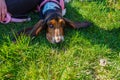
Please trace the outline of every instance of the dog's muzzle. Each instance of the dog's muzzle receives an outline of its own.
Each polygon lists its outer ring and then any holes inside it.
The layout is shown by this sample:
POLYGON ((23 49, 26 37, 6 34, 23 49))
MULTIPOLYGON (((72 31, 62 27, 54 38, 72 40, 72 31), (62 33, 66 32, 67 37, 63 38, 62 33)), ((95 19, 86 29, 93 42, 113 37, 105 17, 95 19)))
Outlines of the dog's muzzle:
POLYGON ((55 43, 59 43, 64 41, 64 36, 51 36, 48 34, 47 33, 46 37, 48 41, 54 44, 55 43))
POLYGON ((64 41, 64 36, 56 36, 52 38, 52 43, 59 43, 63 41, 64 41))

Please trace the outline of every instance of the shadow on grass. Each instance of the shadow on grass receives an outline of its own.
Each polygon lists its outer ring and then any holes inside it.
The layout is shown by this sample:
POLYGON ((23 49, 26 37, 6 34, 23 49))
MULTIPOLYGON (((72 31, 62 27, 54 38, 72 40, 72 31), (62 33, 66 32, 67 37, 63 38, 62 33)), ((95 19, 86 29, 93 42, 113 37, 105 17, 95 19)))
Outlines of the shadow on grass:
MULTIPOLYGON (((88 21, 90 21, 94 24, 89 28, 85 29, 80 29, 80 33, 81 33, 83 37, 87 39, 94 45, 98 44, 105 45, 114 51, 119 52, 120 52, 120 48, 119 50, 120 46, 120 35, 119 31, 120 33, 120 28, 115 28, 111 30, 106 30, 102 28, 101 28, 93 22, 90 20, 88 21)), ((68 8, 67 15, 70 15, 65 17, 69 17, 67 18, 71 19, 75 21, 77 20, 78 22, 78 20, 82 21, 86 21, 86 19, 84 19, 80 13, 78 13, 76 9, 72 8, 73 7, 68 4, 68 8)), ((67 34, 66 35, 67 37, 67 34)))
MULTIPOLYGON (((93 22, 93 26, 89 28, 85 29, 81 29, 79 30, 82 36, 87 39, 94 45, 98 44, 99 46, 99 44, 102 45, 106 45, 113 50, 117 52, 120 52, 120 35, 119 31, 120 33, 120 28, 118 28, 110 30, 106 30, 102 28, 101 28, 93 22)), ((26 26, 30 26, 37 22, 37 21, 32 22, 34 23, 28 22, 30 23, 26 23, 12 24, 14 23, 7 25, 0 25, 2 26, 0 30, 0 45, 4 45, 3 44, 5 41, 3 36, 5 35, 6 36, 10 34, 12 34, 11 28, 12 29, 14 29, 16 31, 20 30, 20 29, 25 27, 26 26), (18 26, 20 27, 15 27, 18 26)), ((76 9, 74 9, 69 3, 67 6, 67 13, 65 17, 66 17, 72 20, 76 21, 80 20, 81 21, 85 21, 87 20, 83 18, 81 14, 78 13, 76 9)), ((45 32, 43 32, 39 35, 40 36, 36 38, 35 41, 32 42, 31 46, 36 43, 40 41, 39 40, 41 40, 40 43, 41 41, 42 43, 42 39, 43 41, 44 39, 46 43, 43 45, 48 45, 48 47, 51 47, 51 44, 47 41, 45 37, 45 32)), ((60 45, 60 49, 61 48, 65 45, 66 45, 70 43, 70 40, 73 34, 71 31, 72 31, 72 28, 67 28, 64 30, 69 32, 66 32, 65 36, 69 36, 69 38, 68 43, 63 43, 63 45, 60 45)), ((21 70, 19 69, 20 70, 15 69, 15 73, 13 70, 12 73, 16 74, 21 70)), ((15 63, 14 67, 18 67, 20 65, 16 64, 15 63)), ((54 46, 53 44, 52 47, 56 47, 57 45, 54 46)))
MULTIPOLYGON (((107 30, 104 29, 99 27, 98 25, 94 24, 95 23, 91 21, 93 24, 93 26, 89 28, 85 29, 80 29, 80 33, 82 33, 83 37, 84 37, 90 41, 93 45, 96 44, 101 44, 106 45, 113 50, 118 51, 119 53, 120 41, 119 43, 120 39, 120 34, 119 32, 120 28, 117 29, 107 30)), ((13 32, 11 30, 19 31, 21 29, 25 28, 26 26, 30 26, 35 24, 37 22, 38 18, 38 15, 37 17, 35 13, 35 17, 34 15, 33 18, 37 18, 37 20, 29 22, 23 23, 11 23, 8 25, 2 25, 0 32, 0 45, 2 45, 4 41, 4 34, 5 36, 8 35, 13 34, 13 32)), ((66 17, 74 21, 89 21, 85 19, 82 16, 82 14, 78 13, 77 9, 73 8, 70 4, 67 4, 67 13, 65 17, 66 17)), ((38 40, 44 37, 45 37, 45 34, 43 37, 43 33, 44 34, 46 33, 44 32, 43 32, 38 36, 41 36, 42 35, 42 37, 41 38, 37 38, 35 41, 32 42, 34 43, 38 42, 38 40)), ((73 30, 70 28, 66 28, 65 31, 71 32, 73 30)), ((67 34, 70 34, 72 36, 73 33, 69 33, 65 32, 67 37, 67 34)), ((50 43, 46 43, 46 45, 48 44, 50 43)), ((13 35, 12 36, 13 38, 13 35)))
POLYGON ((30 13, 29 16, 31 16, 32 20, 28 22, 19 23, 15 23, 1 24, 0 22, 0 45, 1 47, 6 40, 6 38, 8 35, 11 39, 12 38, 14 37, 13 33, 15 33, 21 30, 21 29, 25 29, 24 28, 32 26, 36 23, 37 23, 37 22, 39 19, 39 17, 37 13, 30 13))

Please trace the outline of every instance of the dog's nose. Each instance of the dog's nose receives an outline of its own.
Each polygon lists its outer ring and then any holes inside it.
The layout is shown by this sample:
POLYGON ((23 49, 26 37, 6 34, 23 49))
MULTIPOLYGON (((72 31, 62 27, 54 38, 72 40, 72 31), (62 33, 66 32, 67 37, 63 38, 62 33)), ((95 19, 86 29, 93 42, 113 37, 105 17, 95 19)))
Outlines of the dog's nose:
POLYGON ((55 42, 58 43, 62 42, 64 40, 63 36, 58 36, 56 37, 55 38, 55 42))
POLYGON ((55 41, 56 43, 60 43, 62 41, 61 37, 55 37, 55 41))

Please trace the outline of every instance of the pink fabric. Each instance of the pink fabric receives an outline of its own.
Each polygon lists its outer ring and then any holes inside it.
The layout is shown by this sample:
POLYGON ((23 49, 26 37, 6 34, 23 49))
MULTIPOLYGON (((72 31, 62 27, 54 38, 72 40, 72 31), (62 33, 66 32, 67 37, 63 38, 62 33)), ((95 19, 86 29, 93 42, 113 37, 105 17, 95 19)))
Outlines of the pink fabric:
POLYGON ((30 21, 31 19, 32 18, 21 19, 15 18, 11 18, 11 22, 21 22, 30 21))
POLYGON ((47 2, 51 1, 55 2, 61 6, 62 10, 64 10, 64 0, 60 0, 60 2, 59 2, 56 0, 44 0, 40 5, 39 7, 38 5, 38 9, 40 12, 40 8, 47 2))
POLYGON ((2 22, 1 20, 1 23, 6 24, 10 22, 21 22, 30 21, 32 19, 30 18, 22 19, 16 18, 12 18, 10 14, 8 12, 6 18, 4 19, 6 20, 2 22))
POLYGON ((5 20, 6 21, 1 21, 1 23, 6 24, 10 22, 11 21, 11 17, 9 13, 7 13, 5 20))
POLYGON ((60 0, 60 4, 62 8, 63 11, 65 7, 64 4, 64 0, 60 0))
MULTIPOLYGON (((30 21, 31 19, 30 18, 26 19, 24 19, 12 18, 10 14, 8 12, 5 19, 5 21, 1 21, 1 23, 6 24, 10 22, 19 22, 30 21)), ((44 0, 37 8, 39 12, 41 8, 46 2, 51 1, 55 2, 61 6, 61 7, 63 11, 65 7, 64 6, 64 0, 60 0, 60 2, 59 2, 56 0, 44 0)))

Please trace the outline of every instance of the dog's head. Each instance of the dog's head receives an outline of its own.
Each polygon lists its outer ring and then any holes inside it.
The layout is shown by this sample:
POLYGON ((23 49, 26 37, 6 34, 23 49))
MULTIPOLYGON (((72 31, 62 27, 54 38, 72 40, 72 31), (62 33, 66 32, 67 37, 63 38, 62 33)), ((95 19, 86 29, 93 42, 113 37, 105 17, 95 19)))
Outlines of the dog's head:
POLYGON ((46 22, 46 37, 49 42, 54 43, 59 43, 63 41, 64 41, 64 33, 65 21, 63 17, 59 15, 53 14, 55 15, 52 15, 46 19, 48 20, 44 21, 46 22))
POLYGON ((69 26, 75 29, 84 28, 89 26, 91 24, 88 22, 81 22, 83 23, 79 22, 73 22, 70 20, 66 18, 63 18, 62 16, 55 14, 49 16, 43 20, 39 20, 37 24, 34 25, 34 27, 30 28, 24 30, 24 33, 29 35, 32 36, 36 36, 40 33, 42 29, 46 29, 46 37, 49 42, 54 43, 59 43, 63 41, 64 41, 64 27, 69 26))

